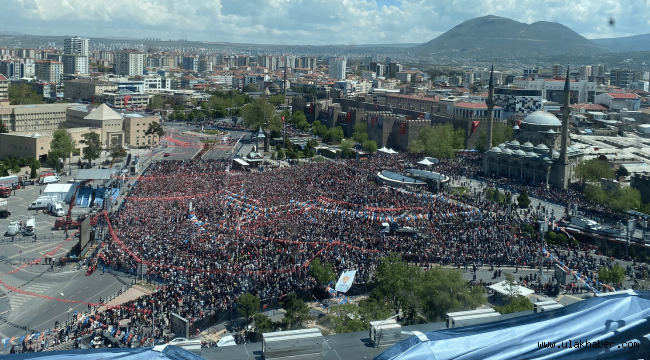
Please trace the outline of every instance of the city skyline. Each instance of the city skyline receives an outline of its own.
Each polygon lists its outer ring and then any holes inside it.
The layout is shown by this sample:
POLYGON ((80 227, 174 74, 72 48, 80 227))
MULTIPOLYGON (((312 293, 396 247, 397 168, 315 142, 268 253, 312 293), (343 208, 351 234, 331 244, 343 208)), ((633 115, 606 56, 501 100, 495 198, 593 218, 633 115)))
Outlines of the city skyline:
POLYGON ((188 1, 145 0, 137 2, 118 0, 98 6, 98 2, 75 0, 9 0, 0 16, 4 31, 36 35, 132 38, 186 39, 196 41, 289 45, 333 45, 425 43, 465 21, 490 14, 528 23, 539 21, 557 22, 590 39, 637 35, 650 24, 650 7, 643 2, 633 1, 572 2, 559 0, 545 3, 543 8, 528 0, 518 0, 496 5, 490 2, 475 1, 435 3, 423 0, 348 0, 336 3, 318 0, 310 1, 275 0, 267 2, 252 0, 242 7, 240 2, 229 0, 212 1, 208 0, 188 1))

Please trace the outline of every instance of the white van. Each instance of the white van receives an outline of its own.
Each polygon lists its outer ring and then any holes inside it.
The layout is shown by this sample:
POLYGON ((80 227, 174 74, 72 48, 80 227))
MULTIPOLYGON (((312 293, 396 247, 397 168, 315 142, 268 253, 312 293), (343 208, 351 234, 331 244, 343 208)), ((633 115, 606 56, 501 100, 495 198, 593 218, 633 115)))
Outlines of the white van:
POLYGON ((43 210, 41 209, 48 210, 49 206, 55 202, 52 198, 48 197, 39 197, 39 198, 28 206, 28 210, 43 210))
POLYGON ((34 235, 35 225, 35 218, 31 218, 27 220, 24 227, 24 235, 28 236, 32 236, 34 235))
POLYGON ((52 202, 48 207, 48 212, 52 215, 59 217, 61 217, 65 215, 65 211, 62 204, 59 202, 52 202))
POLYGON ((53 183, 57 183, 61 180, 57 177, 59 176, 47 176, 42 179, 41 184, 48 184, 53 183))

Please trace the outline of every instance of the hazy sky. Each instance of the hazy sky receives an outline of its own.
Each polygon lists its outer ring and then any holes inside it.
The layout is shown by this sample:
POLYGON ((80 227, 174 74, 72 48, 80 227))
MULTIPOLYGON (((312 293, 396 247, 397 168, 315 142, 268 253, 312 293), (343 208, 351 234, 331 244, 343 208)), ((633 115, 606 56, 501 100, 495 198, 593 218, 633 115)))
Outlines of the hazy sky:
POLYGON ((223 42, 238 42, 268 44, 343 44, 422 43, 430 40, 466 20, 490 14, 506 17, 527 23, 543 20, 559 22, 588 38, 614 37, 650 33, 650 0, 403 0, 80 0, 2 0, 3 5, 0 14, 0 30, 42 35, 76 35, 88 37, 117 37, 177 39, 223 42))

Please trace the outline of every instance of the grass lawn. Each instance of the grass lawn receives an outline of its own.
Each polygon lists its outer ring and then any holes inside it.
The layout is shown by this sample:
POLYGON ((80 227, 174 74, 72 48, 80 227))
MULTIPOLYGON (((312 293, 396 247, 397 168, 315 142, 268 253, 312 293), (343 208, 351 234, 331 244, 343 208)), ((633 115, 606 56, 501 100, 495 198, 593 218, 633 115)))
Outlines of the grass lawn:
POLYGON ((225 132, 220 130, 204 130, 204 133, 207 134, 214 135, 218 135, 225 134, 225 132))
POLYGON ((465 193, 469 193, 469 189, 468 189, 465 187, 452 187, 451 192, 452 190, 452 194, 457 194, 460 196, 464 195, 465 193))

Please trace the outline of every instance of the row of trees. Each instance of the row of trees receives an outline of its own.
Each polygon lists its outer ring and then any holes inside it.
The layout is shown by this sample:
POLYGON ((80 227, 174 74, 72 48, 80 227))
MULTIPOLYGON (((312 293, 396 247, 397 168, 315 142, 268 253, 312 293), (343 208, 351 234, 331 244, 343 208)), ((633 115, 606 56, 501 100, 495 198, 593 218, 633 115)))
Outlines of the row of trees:
POLYGON ((18 174, 21 170, 22 167, 29 166, 31 170, 31 179, 36 178, 36 170, 41 167, 40 161, 32 157, 28 157, 26 158, 8 158, 3 161, 0 161, 0 176, 9 176, 10 172, 14 174, 18 174))
POLYGON ((10 84, 8 90, 8 97, 10 101, 10 105, 18 105, 39 104, 43 103, 43 96, 38 94, 29 84, 22 83, 20 84, 10 84))
POLYGON ((418 133, 417 138, 409 144, 408 151, 432 157, 447 159, 453 158, 455 154, 455 150, 464 148, 465 131, 461 129, 454 130, 452 123, 443 124, 439 124, 432 127, 425 127, 418 133))

